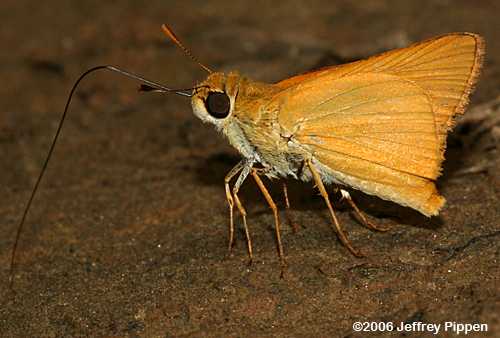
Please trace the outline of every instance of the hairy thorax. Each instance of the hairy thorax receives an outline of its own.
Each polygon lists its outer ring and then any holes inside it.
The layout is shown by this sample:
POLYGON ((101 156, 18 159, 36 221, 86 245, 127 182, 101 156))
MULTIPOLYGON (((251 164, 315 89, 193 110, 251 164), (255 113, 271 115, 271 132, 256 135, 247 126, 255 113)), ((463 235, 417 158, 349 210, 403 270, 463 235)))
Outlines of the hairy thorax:
POLYGON ((276 89, 267 84, 253 82, 248 85, 245 78, 240 78, 238 97, 233 117, 225 126, 223 130, 229 141, 244 157, 259 163, 263 166, 265 175, 272 178, 290 176, 294 178, 307 180, 310 175, 304 175, 305 160, 311 155, 304 148, 293 139, 293 131, 285 129, 279 124, 278 117, 281 106, 281 100, 276 97, 283 97, 276 89))

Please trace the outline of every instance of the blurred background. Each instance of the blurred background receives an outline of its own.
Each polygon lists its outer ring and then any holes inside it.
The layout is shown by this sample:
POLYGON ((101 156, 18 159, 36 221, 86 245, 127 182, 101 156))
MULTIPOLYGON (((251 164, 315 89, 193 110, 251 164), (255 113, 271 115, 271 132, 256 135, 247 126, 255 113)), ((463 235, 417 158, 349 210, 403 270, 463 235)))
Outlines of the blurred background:
MULTIPOLYGON (((430 0, 426 1, 125 1, 3 1, 0 5, 0 80, 1 109, 0 114, 0 332, 7 337, 105 336, 156 337, 181 336, 357 336, 351 329, 353 321, 424 321, 432 324, 448 321, 489 323, 491 337, 500 330, 495 314, 499 312, 499 204, 500 178, 498 114, 500 103, 500 2, 491 0, 473 1, 430 0), (112 64, 172 87, 185 88, 203 80, 206 74, 161 33, 160 24, 167 23, 201 62, 218 71, 237 70, 255 80, 273 82, 316 68, 350 61, 449 32, 468 31, 484 35, 487 45, 486 64, 468 113, 450 137, 444 175, 437 185, 449 202, 439 218, 427 219, 404 208, 359 194, 354 195, 373 220, 393 228, 384 234, 370 232, 349 215, 349 208, 336 200, 340 217, 354 245, 368 256, 362 259, 353 258, 331 232, 327 212, 311 185, 291 183, 292 218, 301 230, 294 234, 283 216, 283 238, 289 266, 285 279, 280 279, 271 215, 261 195, 248 183, 241 194, 248 208, 255 253, 254 265, 248 267, 244 237, 239 231, 232 257, 226 257, 228 215, 222 179, 240 157, 210 126, 203 125, 193 115, 187 98, 137 92, 138 83, 104 71, 86 78, 77 92, 65 127, 21 237, 13 293, 7 289, 9 259, 18 222, 51 141, 70 88, 80 74, 94 65, 112 64)), ((281 199, 279 181, 272 184, 276 201, 281 199)))

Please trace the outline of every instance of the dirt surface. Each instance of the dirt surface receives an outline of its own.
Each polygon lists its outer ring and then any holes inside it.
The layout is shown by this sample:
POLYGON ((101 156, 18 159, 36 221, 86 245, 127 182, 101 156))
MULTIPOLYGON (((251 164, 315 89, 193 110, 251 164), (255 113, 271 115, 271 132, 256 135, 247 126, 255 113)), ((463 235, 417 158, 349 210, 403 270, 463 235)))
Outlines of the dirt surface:
MULTIPOLYGON (((493 100, 500 95, 500 6, 498 1, 251 1, 43 1, 2 1, 0 5, 0 76, 1 80, 0 145, 0 336, 5 337, 66 337, 281 336, 426 336, 422 333, 356 333, 351 329, 354 321, 443 323, 447 321, 488 324, 488 331, 474 336, 500 337, 500 271, 499 264, 500 214, 499 103, 493 100), (255 262, 248 267, 244 236, 240 229, 232 256, 226 257, 228 216, 222 179, 240 157, 212 128, 196 120, 186 99, 175 96, 136 93, 136 83, 111 74, 96 74, 85 80, 76 96, 62 136, 22 234, 13 291, 7 289, 10 253, 19 219, 52 138, 69 89, 79 74, 93 65, 115 64, 173 87, 188 87, 207 75, 175 48, 161 33, 160 24, 167 22, 202 61, 216 70, 237 69, 255 79, 272 82, 320 66, 347 61, 448 32, 469 31, 482 34, 487 42, 487 62, 469 111, 449 139, 444 172, 437 185, 448 202, 439 217, 428 219, 408 209, 361 194, 353 195, 372 220, 392 227, 387 233, 374 233, 358 224, 344 204, 335 199, 339 217, 354 245, 368 256, 356 259, 342 246, 330 228, 327 210, 311 185, 290 182, 291 215, 300 230, 296 233, 283 221, 283 240, 289 267, 281 280, 270 211, 249 179, 242 192, 254 241, 255 262)), ((274 196, 281 201, 280 182, 272 182, 274 196)))

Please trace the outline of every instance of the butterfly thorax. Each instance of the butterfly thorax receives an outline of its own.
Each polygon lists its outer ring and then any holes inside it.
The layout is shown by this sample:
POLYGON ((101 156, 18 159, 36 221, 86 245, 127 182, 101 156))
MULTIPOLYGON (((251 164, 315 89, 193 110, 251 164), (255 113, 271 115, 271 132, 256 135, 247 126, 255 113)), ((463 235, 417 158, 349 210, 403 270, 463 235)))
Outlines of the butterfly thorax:
POLYGON ((194 94, 192 102, 194 112, 202 121, 211 123, 226 136, 230 144, 239 151, 242 156, 249 161, 260 164, 264 167, 266 175, 270 177, 282 177, 291 176, 299 179, 304 163, 304 157, 307 153, 301 149, 300 145, 294 142, 291 131, 284 130, 278 121, 278 117, 282 103, 283 96, 282 89, 270 84, 250 80, 236 72, 231 72, 227 74, 221 73, 213 73, 203 82, 198 86, 198 90, 194 94), (228 111, 227 116, 221 117, 211 110, 218 109, 209 105, 211 95, 221 95, 217 93, 227 94, 228 111))

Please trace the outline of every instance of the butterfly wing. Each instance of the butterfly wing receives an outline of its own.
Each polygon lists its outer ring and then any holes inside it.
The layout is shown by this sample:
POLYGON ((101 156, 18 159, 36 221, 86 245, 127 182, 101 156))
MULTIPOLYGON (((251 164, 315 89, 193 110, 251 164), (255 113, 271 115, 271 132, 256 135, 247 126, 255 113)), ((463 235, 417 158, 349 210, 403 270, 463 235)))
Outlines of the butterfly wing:
POLYGON ((278 117, 281 127, 288 133, 317 160, 325 178, 351 186, 367 193, 411 207, 429 216, 437 214, 444 201, 435 188, 434 181, 439 175, 445 144, 446 133, 452 124, 452 116, 463 112, 471 89, 477 78, 483 53, 482 40, 477 36, 470 34, 453 34, 390 52, 362 61, 298 76, 275 84, 283 91, 276 97, 282 100, 278 117))
POLYGON ((342 77, 360 73, 373 72, 391 74, 412 81, 426 91, 431 99, 441 151, 444 151, 446 144, 446 133, 453 125, 453 116, 463 113, 468 103, 468 98, 478 78, 483 60, 485 46, 483 38, 478 35, 470 33, 452 33, 414 44, 408 47, 394 50, 363 60, 343 65, 325 68, 312 72, 296 76, 275 84, 282 88, 290 88, 302 82, 334 74, 338 77, 342 77))

